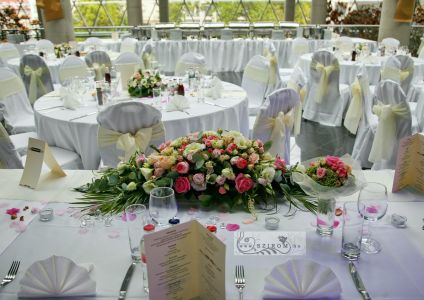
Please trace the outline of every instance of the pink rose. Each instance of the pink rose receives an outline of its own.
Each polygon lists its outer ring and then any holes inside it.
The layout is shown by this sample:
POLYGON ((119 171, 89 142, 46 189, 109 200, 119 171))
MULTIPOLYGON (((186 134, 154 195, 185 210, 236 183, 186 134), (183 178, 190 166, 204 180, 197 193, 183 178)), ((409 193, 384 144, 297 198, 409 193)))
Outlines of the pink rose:
POLYGON ((183 161, 178 163, 177 162, 176 168, 176 172, 180 174, 184 174, 188 173, 189 169, 189 164, 187 162, 183 161))
POLYGON ((139 80, 141 79, 141 74, 138 72, 137 72, 133 75, 134 79, 139 80))
POLYGON ((219 193, 222 194, 226 194, 227 192, 227 190, 222 186, 220 186, 218 190, 219 193))
POLYGON ((142 166, 145 161, 145 155, 143 154, 141 154, 137 157, 136 162, 136 163, 138 167, 142 166))
POLYGON ((176 192, 179 193, 185 193, 189 191, 190 189, 190 183, 188 177, 178 177, 175 181, 174 187, 176 192))
POLYGON ((236 164, 237 168, 242 169, 246 168, 248 163, 245 159, 241 158, 238 158, 236 162, 236 164))
POLYGON ((217 175, 216 182, 218 185, 223 185, 225 183, 226 179, 224 176, 219 175, 218 177, 217 175))
POLYGON ((323 178, 326 174, 326 169, 324 168, 318 168, 316 174, 318 178, 323 178))
POLYGON ((232 154, 234 150, 238 149, 237 148, 237 145, 233 143, 230 143, 227 147, 226 151, 228 152, 226 153, 232 154))
POLYGON ((239 173, 235 180, 236 189, 239 193, 243 193, 253 188, 253 183, 252 179, 244 176, 244 174, 240 173, 239 173))
POLYGON ((205 180, 205 178, 204 174, 200 173, 195 173, 197 174, 194 174, 192 179, 195 184, 200 185, 204 184, 205 180))
POLYGON ((253 153, 249 156, 248 160, 249 158, 249 163, 252 164, 256 164, 259 160, 259 155, 255 153, 253 153))
POLYGON ((347 172, 345 168, 344 167, 342 168, 337 169, 336 174, 340 177, 347 177, 347 172))
POLYGON ((221 151, 220 149, 214 149, 212 152, 212 156, 216 158, 220 156, 222 152, 221 151))
POLYGON ((159 177, 163 175, 165 171, 165 169, 161 168, 157 168, 154 170, 154 174, 153 175, 157 177, 159 177))
POLYGON ((274 163, 274 167, 279 170, 285 171, 286 169, 286 164, 285 160, 280 158, 281 157, 276 157, 276 159, 274 163))
POLYGON ((340 160, 338 157, 334 156, 326 156, 325 160, 328 165, 330 166, 337 165, 340 160))

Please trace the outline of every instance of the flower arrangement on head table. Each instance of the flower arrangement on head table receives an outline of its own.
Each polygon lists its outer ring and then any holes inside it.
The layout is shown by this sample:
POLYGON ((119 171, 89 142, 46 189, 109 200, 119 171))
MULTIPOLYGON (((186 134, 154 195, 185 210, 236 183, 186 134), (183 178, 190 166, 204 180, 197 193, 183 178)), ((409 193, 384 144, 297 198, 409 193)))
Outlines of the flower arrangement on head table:
POLYGON ((316 161, 309 162, 309 167, 307 168, 305 173, 315 181, 323 186, 332 187, 340 187, 344 185, 344 184, 352 174, 352 166, 344 162, 339 157, 333 156, 327 156, 316 161))
POLYGON ((285 197, 291 205, 305 207, 309 210, 314 211, 316 206, 314 200, 306 196, 299 186, 290 180, 290 174, 296 170, 297 166, 289 167, 281 158, 271 156, 266 150, 270 147, 270 143, 245 138, 240 132, 219 130, 202 132, 196 135, 184 136, 160 145, 154 152, 148 156, 136 153, 128 162, 120 163, 116 169, 109 169, 104 171, 103 176, 77 190, 85 192, 84 201, 78 204, 89 204, 104 213, 112 212, 117 213, 121 212, 125 206, 130 204, 148 202, 150 192, 153 188, 163 186, 172 186, 178 198, 182 197, 198 201, 203 205, 231 209, 236 206, 243 206, 253 214, 255 203, 285 197))
POLYGON ((128 92, 130 96, 137 97, 149 97, 153 95, 153 89, 161 86, 162 80, 159 73, 153 74, 147 70, 143 71, 140 69, 134 73, 128 82, 128 92))

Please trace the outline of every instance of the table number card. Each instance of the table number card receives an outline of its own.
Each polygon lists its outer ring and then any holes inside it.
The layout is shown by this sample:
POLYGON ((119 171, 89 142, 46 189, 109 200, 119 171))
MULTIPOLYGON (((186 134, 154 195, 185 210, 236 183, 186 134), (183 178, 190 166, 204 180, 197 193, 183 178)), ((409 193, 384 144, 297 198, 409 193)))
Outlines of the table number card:
POLYGON ((60 177, 66 176, 65 173, 57 162, 52 153, 47 143, 44 141, 32 138, 29 138, 27 156, 23 173, 20 181, 20 185, 35 189, 36 188, 41 174, 43 162, 51 169, 51 171, 60 177))
POLYGON ((208 300, 225 300, 225 244, 220 241, 216 236, 208 231, 198 222, 195 220, 147 235, 144 238, 148 269, 149 291, 149 299, 162 299, 175 300, 180 299, 193 300, 197 299, 208 300))
POLYGON ((423 178, 424 170, 424 136, 420 134, 416 134, 411 136, 403 138, 400 142, 398 152, 392 192, 396 192, 406 187, 411 187, 424 194, 424 176, 423 178))

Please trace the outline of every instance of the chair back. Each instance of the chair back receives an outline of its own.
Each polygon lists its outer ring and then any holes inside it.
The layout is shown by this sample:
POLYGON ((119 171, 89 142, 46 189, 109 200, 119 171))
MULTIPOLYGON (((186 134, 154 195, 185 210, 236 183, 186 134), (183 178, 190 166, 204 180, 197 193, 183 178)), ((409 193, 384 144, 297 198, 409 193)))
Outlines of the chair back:
POLYGON ((127 37, 122 41, 120 51, 121 53, 128 52, 134 53, 136 52, 138 40, 134 38, 127 37))
POLYGON ((401 54, 394 56, 399 60, 400 64, 400 84, 406 95, 408 95, 414 75, 414 62, 413 60, 410 56, 406 55, 402 55, 401 54))
POLYGON ((302 55, 310 52, 308 40, 303 37, 298 37, 294 39, 292 43, 290 59, 289 63, 291 66, 295 66, 299 60, 299 59, 302 55))
POLYGON ((272 155, 277 155, 285 159, 286 163, 290 163, 290 138, 294 123, 295 108, 299 105, 300 101, 299 95, 295 90, 288 88, 284 88, 275 91, 267 97, 267 105, 259 110, 253 129, 252 135, 254 139, 259 139, 265 142, 269 140, 272 140, 272 145, 269 151, 272 155))
POLYGON ((394 38, 388 37, 389 38, 384 38, 381 42, 381 43, 387 50, 392 51, 398 49, 399 45, 400 45, 400 41, 394 38))
POLYGON ((104 43, 102 39, 95 37, 90 37, 88 38, 87 38, 84 44, 85 44, 85 48, 89 47, 87 48, 94 50, 103 50, 104 46, 104 43))
POLYGON ((160 111, 149 105, 139 102, 130 101, 119 103, 109 107, 99 113, 97 120, 99 125, 97 141, 98 141, 99 151, 104 165, 112 167, 116 167, 119 162, 127 159, 137 150, 147 154, 151 152, 149 145, 157 146, 165 141, 165 132, 163 124, 161 120, 162 116, 160 111))
POLYGON ((37 55, 33 54, 27 54, 22 57, 20 64, 20 73, 27 91, 29 99, 32 105, 37 99, 46 94, 54 90, 53 84, 49 68, 47 66, 43 58, 37 55))
POLYGON ((15 45, 11 43, 0 43, 0 58, 7 62, 7 60, 14 58, 19 58, 20 56, 20 54, 16 46, 17 45, 15 45))
POLYGON ((205 57, 201 54, 194 52, 190 52, 183 54, 179 59, 176 65, 175 72, 175 76, 180 76, 185 75, 186 71, 190 69, 190 68, 194 69, 198 69, 200 73, 205 74, 207 70, 207 67, 205 57))
POLYGON ((85 61, 88 66, 89 67, 94 69, 96 74, 96 80, 101 80, 103 79, 105 74, 106 68, 111 68, 112 64, 109 55, 104 51, 97 50, 89 53, 85 56, 85 61))
POLYGON ((65 81, 75 77, 85 77, 88 75, 87 72, 87 65, 84 61, 77 57, 73 55, 69 56, 67 56, 63 61, 59 68, 59 78, 62 84, 65 81))
POLYGON ((16 149, 7 132, 0 122, 0 169, 23 169, 22 162, 18 153, 16 149))
POLYGON ((124 90, 128 87, 127 86, 129 80, 136 70, 141 69, 139 68, 143 69, 144 67, 142 60, 134 53, 130 52, 123 52, 125 53, 121 53, 115 61, 116 70, 120 73, 120 78, 122 87, 124 90))
POLYGON ((302 114, 306 93, 306 85, 307 81, 306 77, 301 68, 297 66, 294 70, 287 83, 287 87, 292 89, 296 91, 299 95, 300 101, 298 105, 295 109, 295 120, 293 132, 295 136, 299 134, 301 128, 302 114))
POLYGON ((145 68, 148 69, 152 69, 153 65, 152 65, 155 58, 153 52, 153 51, 155 47, 154 42, 148 41, 143 47, 141 55, 144 65, 145 68))
POLYGON ((37 42, 36 47, 39 52, 50 53, 54 53, 54 45, 50 40, 44 39, 42 39, 37 42))
POLYGON ((175 28, 170 30, 170 40, 182 40, 182 30, 179 28, 175 28))
POLYGON ((401 68, 401 63, 397 57, 395 56, 391 56, 387 58, 387 59, 382 65, 380 77, 380 81, 389 80, 395 81, 395 82, 399 83, 401 82, 400 78, 401 72, 400 74, 401 68))
POLYGON ((351 53, 354 49, 354 44, 352 38, 345 36, 341 36, 343 37, 340 37, 336 40, 335 45, 342 53, 346 52, 351 53))

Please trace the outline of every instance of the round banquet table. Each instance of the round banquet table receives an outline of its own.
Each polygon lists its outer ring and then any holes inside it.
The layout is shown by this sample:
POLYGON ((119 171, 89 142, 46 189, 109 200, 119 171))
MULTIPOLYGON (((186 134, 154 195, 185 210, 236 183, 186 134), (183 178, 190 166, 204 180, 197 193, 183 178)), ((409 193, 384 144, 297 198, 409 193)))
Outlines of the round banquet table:
MULTIPOLYGON (((98 108, 95 101, 89 101, 85 106, 81 106, 75 110, 70 110, 63 107, 63 100, 53 92, 38 99, 34 106, 36 128, 38 135, 50 145, 58 146, 78 153, 81 157, 85 169, 99 169, 100 157, 97 145, 97 133, 98 125, 97 120, 98 108)), ((162 110, 162 120, 165 127, 166 139, 170 140, 197 131, 222 129, 239 131, 249 137, 248 102, 245 91, 240 87, 223 81, 224 90, 222 98, 214 100, 207 97, 205 103, 198 103, 194 97, 188 96, 190 107, 183 112, 179 111, 169 112, 162 110)), ((151 98, 133 99, 148 104, 153 103, 151 98)))
MULTIPOLYGON (((378 83, 380 76, 380 72, 382 64, 388 57, 386 56, 384 57, 372 55, 364 60, 354 62, 345 60, 339 59, 340 71, 340 84, 351 84, 354 82, 356 75, 359 71, 363 63, 368 73, 369 81, 371 85, 375 85, 378 83)), ((309 78, 310 74, 310 65, 312 58, 313 53, 309 53, 301 56, 299 61, 299 65, 307 78, 309 78)), ((414 69, 413 82, 419 81, 423 78, 424 74, 424 61, 420 60, 416 58, 413 58, 414 62, 414 69)))

